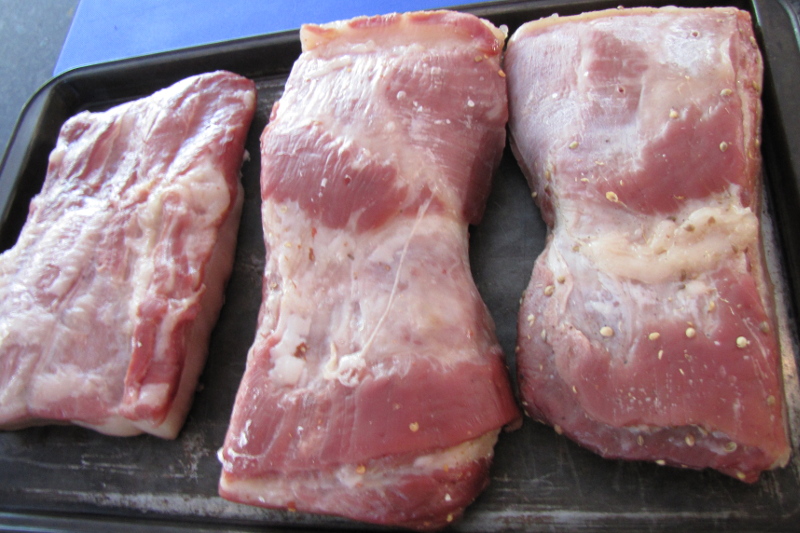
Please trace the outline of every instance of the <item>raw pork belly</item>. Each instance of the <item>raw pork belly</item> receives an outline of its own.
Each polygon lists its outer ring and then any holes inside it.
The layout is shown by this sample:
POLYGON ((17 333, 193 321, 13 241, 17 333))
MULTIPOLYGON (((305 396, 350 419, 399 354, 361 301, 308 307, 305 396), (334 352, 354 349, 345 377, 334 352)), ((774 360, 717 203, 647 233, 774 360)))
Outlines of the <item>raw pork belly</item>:
POLYGON ((43 189, 31 204, 29 216, 16 245, 0 257, 0 427, 10 429, 42 423, 71 422, 113 435, 131 435, 143 432, 174 439, 183 424, 206 356, 208 338, 222 303, 224 286, 231 270, 242 199, 239 172, 243 157, 244 142, 255 107, 254 85, 249 80, 224 71, 189 78, 146 98, 99 113, 82 112, 65 123, 50 158, 43 189))
POLYGON ((648 460, 691 468, 711 467, 751 483, 762 470, 785 464, 790 451, 784 420, 784 395, 773 302, 760 239, 760 91, 763 67, 747 13, 730 9, 641 9, 598 11, 574 17, 543 19, 522 26, 510 40, 505 65, 508 72, 512 146, 551 231, 524 296, 519 319, 519 371, 526 412, 605 457, 648 460))
POLYGON ((519 417, 492 322, 471 277, 468 255, 468 223, 478 223, 504 145, 507 116, 505 80, 498 64, 504 37, 495 27, 473 16, 451 12, 417 12, 302 27, 303 49, 262 137, 262 212, 267 254, 259 326, 236 401, 221 459, 224 466, 219 491, 225 498, 254 505, 339 515, 364 521, 425 529, 440 527, 455 519, 485 486, 498 430, 519 417))

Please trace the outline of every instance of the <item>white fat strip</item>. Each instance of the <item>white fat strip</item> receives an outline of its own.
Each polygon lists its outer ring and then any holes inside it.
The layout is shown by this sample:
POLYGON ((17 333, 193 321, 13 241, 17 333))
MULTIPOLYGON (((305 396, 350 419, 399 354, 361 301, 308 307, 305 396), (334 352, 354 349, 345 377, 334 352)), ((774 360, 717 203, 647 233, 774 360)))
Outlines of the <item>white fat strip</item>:
POLYGON ((758 221, 751 209, 733 206, 729 208, 715 207, 704 207, 690 213, 683 223, 664 220, 653 225, 645 242, 631 242, 627 234, 620 231, 610 231, 596 238, 581 249, 594 260, 603 271, 612 272, 627 278, 648 283, 658 283, 690 273, 706 271, 713 265, 757 242, 758 221))
POLYGON ((353 62, 352 58, 348 55, 344 55, 335 58, 326 60, 319 63, 319 67, 306 73, 306 78, 311 79, 324 77, 334 71, 342 69, 351 66, 353 62))
POLYGON ((290 315, 285 318, 285 323, 282 328, 283 334, 282 339, 271 349, 271 357, 273 361, 273 367, 269 372, 270 379, 282 385, 296 385, 306 365, 305 359, 295 356, 299 346, 305 344, 311 325, 311 320, 298 315, 290 315))
POLYGON ((364 358, 384 324, 395 300, 409 246, 432 201, 430 196, 419 208, 413 225, 404 242, 400 258, 397 265, 394 281, 385 307, 377 323, 361 349, 354 353, 340 356, 336 353, 335 346, 331 343, 331 355, 325 367, 323 375, 327 379, 337 379, 345 386, 354 387, 360 380, 360 374, 366 366, 364 358))

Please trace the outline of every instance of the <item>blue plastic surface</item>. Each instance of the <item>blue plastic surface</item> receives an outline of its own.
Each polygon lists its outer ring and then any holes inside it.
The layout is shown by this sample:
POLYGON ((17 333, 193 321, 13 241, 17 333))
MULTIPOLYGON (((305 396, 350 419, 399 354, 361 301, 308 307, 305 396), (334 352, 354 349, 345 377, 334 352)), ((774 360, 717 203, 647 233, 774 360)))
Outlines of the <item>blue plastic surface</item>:
POLYGON ((54 76, 75 67, 233 39, 299 28, 302 23, 322 23, 356 16, 456 6, 466 3, 442 0, 245 0, 81 0, 54 71, 54 76))

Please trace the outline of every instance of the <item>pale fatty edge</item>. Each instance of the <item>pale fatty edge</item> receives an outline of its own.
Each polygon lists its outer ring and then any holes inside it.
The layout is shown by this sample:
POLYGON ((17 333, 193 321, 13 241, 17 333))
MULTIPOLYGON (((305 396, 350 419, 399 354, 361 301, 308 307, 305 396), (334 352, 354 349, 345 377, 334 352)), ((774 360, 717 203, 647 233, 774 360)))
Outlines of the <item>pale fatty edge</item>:
MULTIPOLYGON (((797 324, 790 320, 789 284, 785 270, 783 254, 779 242, 771 196, 762 177, 762 193, 760 231, 767 272, 773 285, 773 293, 778 331, 778 340, 781 353, 781 362, 786 411, 787 429, 793 451, 788 463, 795 465, 795 471, 800 472, 800 458, 797 451, 800 440, 800 381, 798 377, 797 357, 800 352, 800 345, 798 338, 797 324)), ((766 176, 766 172, 762 168, 762 176, 766 176)))

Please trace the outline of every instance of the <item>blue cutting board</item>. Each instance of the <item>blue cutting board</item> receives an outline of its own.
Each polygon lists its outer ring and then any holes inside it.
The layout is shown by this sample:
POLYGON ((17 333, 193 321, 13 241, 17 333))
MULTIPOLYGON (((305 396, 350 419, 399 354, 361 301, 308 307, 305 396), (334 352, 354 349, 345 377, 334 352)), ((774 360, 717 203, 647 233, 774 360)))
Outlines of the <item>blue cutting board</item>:
POLYGON ((299 28, 302 23, 321 23, 358 16, 447 7, 463 4, 444 0, 283 0, 81 0, 54 70, 55 75, 80 66, 245 37, 299 28))

